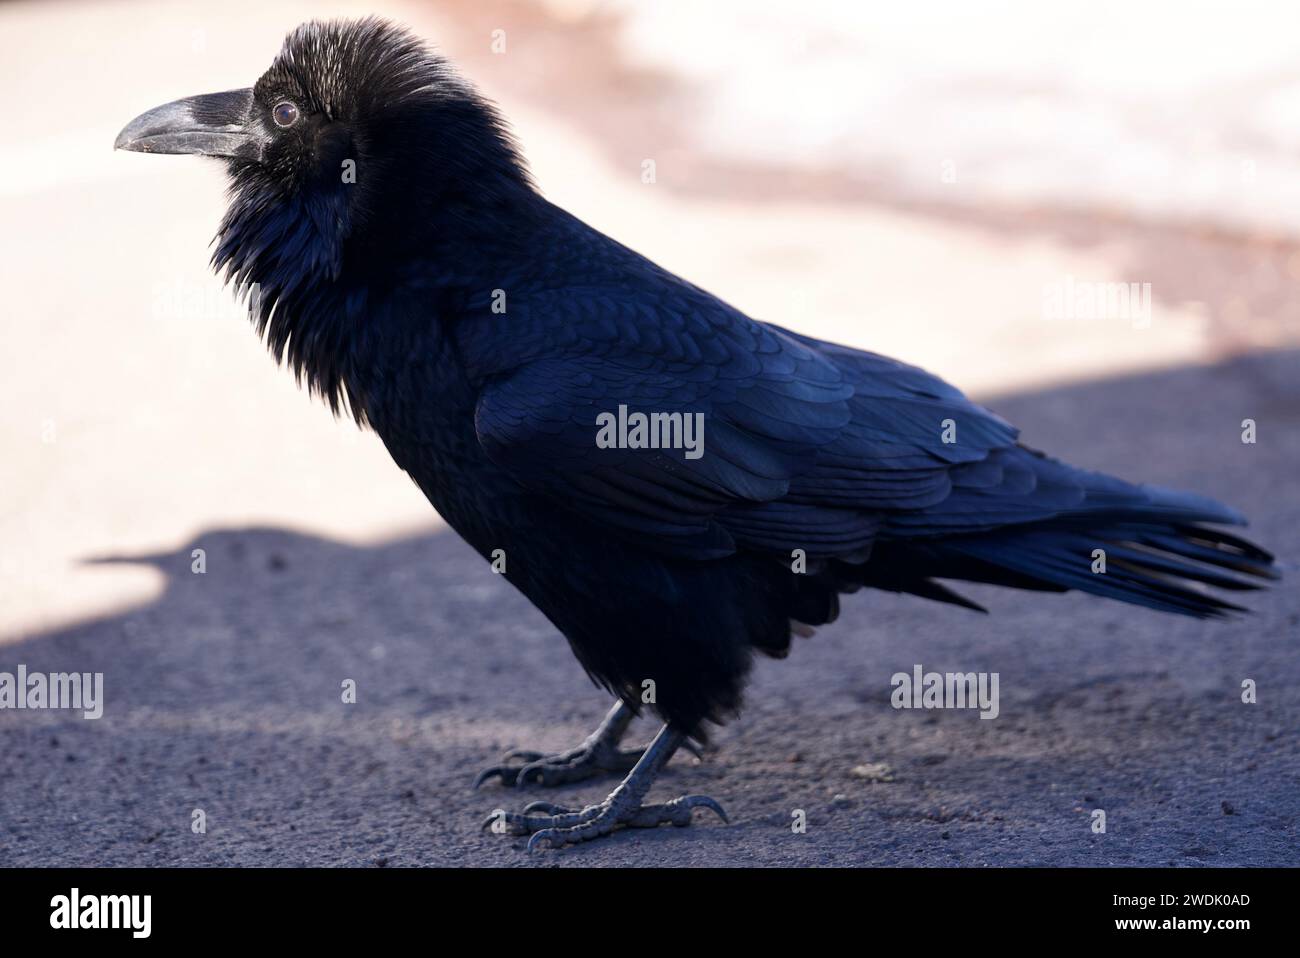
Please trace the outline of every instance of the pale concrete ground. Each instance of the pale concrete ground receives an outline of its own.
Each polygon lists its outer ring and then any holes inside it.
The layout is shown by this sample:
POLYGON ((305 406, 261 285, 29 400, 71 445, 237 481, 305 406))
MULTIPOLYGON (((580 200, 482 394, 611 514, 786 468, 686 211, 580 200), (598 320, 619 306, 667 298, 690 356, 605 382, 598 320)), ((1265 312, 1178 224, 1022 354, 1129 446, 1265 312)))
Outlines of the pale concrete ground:
MULTIPOLYGON (((503 744, 563 745, 583 735, 602 707, 559 638, 454 540, 372 437, 328 418, 269 359, 207 269, 208 243, 223 207, 221 170, 197 160, 111 153, 113 134, 138 111, 182 95, 250 84, 267 65, 286 29, 311 15, 386 12, 436 41, 511 117, 539 182, 554 201, 757 316, 916 362, 985 397, 1132 371, 1201 363, 1297 343, 1294 307, 1300 248, 1286 233, 1056 209, 997 207, 896 192, 878 177, 792 163, 760 141, 724 153, 699 146, 690 118, 693 82, 620 59, 617 14, 575 4, 104 3, 0 5, 0 87, 10 92, 0 136, 0 223, 6 369, 0 389, 0 665, 107 671, 110 713, 97 724, 1 713, 0 862, 515 862, 516 850, 472 834, 473 814, 501 798, 462 791, 467 775, 503 744), (1152 323, 1045 321, 1043 287, 1066 280, 1151 282, 1152 323), (189 845, 188 810, 202 804, 223 825, 189 845), (369 690, 352 713, 330 704, 349 675, 369 690), (91 557, 166 554, 167 565, 89 564, 91 557), (190 548, 209 549, 211 572, 188 576, 190 548), (488 49, 495 28, 507 29, 507 54, 488 49), (640 181, 645 158, 656 159, 656 183, 640 181)), ((1295 604, 1286 588, 1263 600, 1259 617, 1228 626, 1191 625, 1078 599, 989 598, 999 616, 978 620, 882 596, 784 662, 762 666, 745 721, 721 734, 719 759, 674 773, 664 788, 713 789, 738 819, 740 829, 637 837, 568 860, 638 862, 643 841, 685 861, 926 861, 975 860, 996 840, 990 861, 1157 861, 1203 847, 1215 862, 1283 861, 1294 846, 1295 604), (978 665, 1025 674, 1003 692, 1022 706, 995 723, 906 717, 882 707, 884 682, 898 663, 978 665), (1139 823, 1117 851, 1079 835, 1071 814, 1093 800, 1128 804, 1139 823), (1226 709, 1227 686, 1252 673, 1291 680, 1252 712, 1226 709), (826 815, 805 844, 769 843, 795 801, 826 815), (854 786, 844 770, 878 759, 903 769, 898 785, 854 786), (1186 728, 1219 721, 1213 754, 1189 752, 1186 728), (932 821, 988 824, 954 836, 924 853, 932 821), (1214 819, 1219 793, 1254 812, 1214 819), (825 809, 842 792, 851 806, 825 809)), ((1295 354, 1042 396, 999 407, 1027 426, 1027 438, 1091 466, 1220 495, 1256 518, 1263 544, 1294 557, 1297 531, 1288 470, 1296 461, 1295 354), (1236 427, 1248 415, 1261 418, 1261 444, 1243 448, 1236 427)))

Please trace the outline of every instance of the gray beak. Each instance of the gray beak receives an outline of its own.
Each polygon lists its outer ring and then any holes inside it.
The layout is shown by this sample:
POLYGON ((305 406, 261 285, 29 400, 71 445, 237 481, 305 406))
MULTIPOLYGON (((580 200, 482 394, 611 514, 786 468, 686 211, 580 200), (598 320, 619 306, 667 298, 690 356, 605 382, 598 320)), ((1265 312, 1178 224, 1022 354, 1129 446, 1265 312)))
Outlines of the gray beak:
POLYGON ((185 98, 151 109, 133 120, 118 134, 114 148, 146 153, 190 154, 260 161, 268 138, 251 118, 253 91, 248 88, 185 98))

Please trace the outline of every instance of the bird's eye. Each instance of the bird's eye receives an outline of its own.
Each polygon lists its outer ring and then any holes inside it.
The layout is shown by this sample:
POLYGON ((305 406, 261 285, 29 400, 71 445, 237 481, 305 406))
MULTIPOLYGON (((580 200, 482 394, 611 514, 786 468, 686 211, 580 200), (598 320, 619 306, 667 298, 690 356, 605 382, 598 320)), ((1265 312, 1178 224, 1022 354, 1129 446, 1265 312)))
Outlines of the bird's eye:
POLYGON ((295 104, 286 100, 275 105, 272 112, 273 119, 277 126, 284 128, 291 127, 297 120, 299 116, 299 111, 295 104))

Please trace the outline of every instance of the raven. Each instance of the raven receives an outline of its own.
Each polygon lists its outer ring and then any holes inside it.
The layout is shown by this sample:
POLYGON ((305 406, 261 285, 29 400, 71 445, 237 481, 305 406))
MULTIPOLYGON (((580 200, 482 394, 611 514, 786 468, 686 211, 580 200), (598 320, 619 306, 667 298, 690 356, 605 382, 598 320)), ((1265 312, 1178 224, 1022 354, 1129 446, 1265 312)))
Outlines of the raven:
POLYGON ((960 580, 1048 592, 1081 591, 1167 612, 1210 618, 1241 609, 1204 589, 1245 590, 1274 575, 1267 551, 1207 524, 1245 524, 1240 514, 1210 499, 1076 469, 1021 444, 1012 426, 921 369, 757 321, 553 206, 537 192, 501 116, 449 64, 400 27, 372 18, 301 24, 254 87, 182 99, 146 112, 121 130, 117 149, 223 157, 231 179, 230 205, 218 231, 212 265, 249 297, 250 316, 273 354, 333 410, 373 429, 443 518, 483 557, 504 562, 504 574, 563 634, 588 675, 618 699, 600 726, 582 745, 564 754, 513 753, 478 779, 551 786, 613 771, 628 774, 603 802, 575 810, 540 801, 500 819, 506 833, 531 835, 529 848, 588 840, 619 828, 690 824, 694 808, 723 809, 705 795, 646 803, 652 780, 676 750, 706 740, 706 726, 735 715, 754 653, 785 657, 792 637, 837 618, 840 594, 868 587, 984 610, 937 580, 960 580), (643 750, 619 748, 633 716, 648 704, 665 724, 643 750))

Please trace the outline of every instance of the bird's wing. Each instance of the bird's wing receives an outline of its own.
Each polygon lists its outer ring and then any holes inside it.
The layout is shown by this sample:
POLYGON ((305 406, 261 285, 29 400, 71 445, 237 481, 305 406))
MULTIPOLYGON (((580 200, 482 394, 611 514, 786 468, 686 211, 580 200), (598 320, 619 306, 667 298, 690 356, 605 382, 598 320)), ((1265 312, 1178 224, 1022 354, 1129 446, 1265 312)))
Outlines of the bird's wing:
POLYGON ((838 440, 820 451, 818 469, 792 485, 791 498, 826 502, 835 497, 859 507, 878 507, 888 511, 881 533, 890 538, 905 538, 970 533, 1055 518, 1081 517, 1093 520, 1111 515, 1180 521, 1243 522, 1239 514, 1204 496, 1133 483, 1063 463, 1017 443, 1017 431, 991 413, 969 402, 955 389, 927 373, 877 355, 789 334, 837 364, 855 388, 850 423, 838 440), (917 468, 918 473, 903 496, 887 483, 917 468), (937 446, 934 440, 935 415, 948 415, 950 428, 937 446), (902 458, 889 455, 895 443, 901 443, 902 458), (935 459, 943 460, 944 468, 934 469, 935 459))
POLYGON ((1014 445, 1015 429, 923 371, 881 357, 820 343, 753 320, 693 287, 680 282, 641 292, 566 289, 552 297, 534 296, 499 332, 516 330, 512 346, 480 324, 480 353, 488 342, 531 357, 487 378, 476 408, 476 434, 486 454, 524 486, 589 519, 673 555, 702 558, 726 555, 742 544, 748 548, 852 557, 868 549, 887 513, 923 509, 950 496, 953 470, 985 461, 993 450, 1014 445), (627 413, 703 415, 702 456, 690 459, 682 449, 601 448, 597 443, 602 413, 618 417, 620 405, 627 413))

